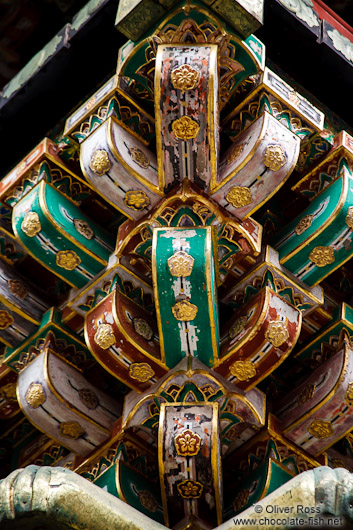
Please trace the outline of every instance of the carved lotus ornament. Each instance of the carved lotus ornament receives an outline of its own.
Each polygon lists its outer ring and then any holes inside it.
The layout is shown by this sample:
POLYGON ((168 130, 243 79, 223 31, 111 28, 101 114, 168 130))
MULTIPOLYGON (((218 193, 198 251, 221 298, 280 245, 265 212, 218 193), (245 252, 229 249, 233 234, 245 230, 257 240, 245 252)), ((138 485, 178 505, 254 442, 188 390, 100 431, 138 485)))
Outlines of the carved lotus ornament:
POLYGON ((27 212, 22 221, 21 226, 22 231, 29 237, 35 237, 41 230, 41 225, 38 214, 36 212, 30 211, 31 212, 27 212))
POLYGON ((93 173, 99 176, 101 176, 108 172, 111 168, 111 164, 109 159, 108 154, 105 150, 96 150, 92 155, 89 166, 93 173))
POLYGON ((35 409, 39 407, 43 404, 45 403, 46 399, 45 391, 40 383, 31 383, 29 386, 25 395, 25 399, 28 405, 35 409))
POLYGON ((190 117, 186 116, 181 116, 183 117, 179 118, 172 123, 172 130, 175 136, 179 139, 186 141, 195 138, 198 134, 200 127, 198 123, 190 117))
POLYGON ((129 373, 130 377, 144 383, 151 379, 155 374, 155 373, 151 367, 148 363, 132 363, 129 369, 129 373))
POLYGON ((265 334, 265 338, 275 347, 279 347, 286 342, 289 337, 289 333, 285 325, 282 321, 271 321, 268 326, 267 330, 265 334))
POLYGON ((238 208, 243 207, 248 205, 252 203, 252 198, 250 189, 246 187, 234 186, 229 191, 226 196, 227 202, 231 204, 233 207, 238 208))
POLYGON ((153 335, 153 330, 146 320, 142 318, 138 317, 137 317, 133 319, 133 324, 134 328, 137 333, 148 341, 152 339, 153 335))
POLYGON ((324 439, 332 435, 333 433, 333 429, 330 421, 315 419, 310 425, 308 429, 309 433, 316 438, 320 439, 324 439))
POLYGON ((300 220, 295 229, 295 231, 297 235, 301 235, 303 233, 311 226, 313 219, 313 215, 306 215, 300 220))
POLYGON ((131 157, 132 160, 141 167, 145 169, 149 168, 150 162, 146 155, 141 149, 133 147, 129 149, 129 153, 131 157))
POLYGON ((66 438, 75 439, 73 440, 77 439, 85 434, 85 432, 82 426, 77 422, 71 421, 67 421, 69 422, 62 422, 59 427, 59 431, 62 436, 66 438))
POLYGON ((201 437, 196 433, 189 429, 186 429, 174 438, 174 442, 178 455, 183 456, 193 456, 197 455, 201 446, 201 437))
POLYGON ((334 251, 331 247, 318 246, 311 251, 309 255, 309 260, 317 266, 319 267, 323 267, 330 264, 334 263, 335 260, 334 251))
POLYGON ((230 373, 240 381, 246 381, 252 378, 256 375, 256 368, 254 364, 250 361, 245 361, 237 360, 230 368, 230 373))
POLYGON ((279 170, 284 166, 287 160, 285 153, 283 149, 280 145, 271 145, 266 148, 263 160, 264 165, 274 172, 279 170))
POLYGON ((144 191, 140 190, 132 190, 134 191, 130 191, 126 192, 124 199, 125 204, 130 208, 139 211, 145 208, 146 207, 150 204, 150 200, 149 198, 144 191))
POLYGON ((84 220, 78 219, 74 219, 74 226, 78 233, 87 239, 90 240, 94 238, 94 232, 93 230, 88 223, 84 220))
POLYGON ((185 277, 190 276, 193 268, 194 262, 194 258, 185 252, 183 251, 177 251, 167 261, 170 272, 172 276, 177 277, 185 277))
POLYGON ((191 321, 195 319, 198 311, 198 307, 186 300, 181 301, 176 303, 172 308, 172 312, 175 318, 180 321, 191 321))
POLYGON ((184 64, 174 69, 171 73, 171 79, 173 86, 176 90, 181 90, 183 94, 185 92, 194 89, 198 84, 200 79, 200 75, 198 71, 194 68, 187 64, 184 64))
POLYGON ((203 491, 203 485, 200 483, 196 481, 192 480, 186 480, 181 482, 177 484, 177 488, 178 492, 183 498, 189 499, 193 499, 200 498, 203 491))
POLYGON ((71 250, 67 250, 63 251, 59 251, 56 256, 56 264, 60 267, 70 271, 74 270, 76 267, 80 265, 81 261, 80 257, 77 255, 75 251, 71 250))
POLYGON ((114 335, 112 326, 108 324, 100 324, 94 336, 94 340, 96 344, 100 347, 105 350, 109 348, 113 345, 115 344, 116 340, 114 335))

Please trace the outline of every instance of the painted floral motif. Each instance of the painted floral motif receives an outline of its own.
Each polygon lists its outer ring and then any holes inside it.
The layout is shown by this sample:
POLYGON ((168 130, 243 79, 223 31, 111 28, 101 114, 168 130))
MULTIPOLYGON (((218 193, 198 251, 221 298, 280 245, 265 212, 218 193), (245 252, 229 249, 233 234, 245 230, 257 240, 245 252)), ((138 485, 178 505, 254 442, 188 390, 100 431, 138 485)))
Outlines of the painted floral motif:
POLYGON ((176 90, 181 90, 183 93, 189 90, 195 89, 199 82, 200 76, 199 72, 194 68, 187 64, 184 64, 174 69, 171 73, 171 79, 173 86, 176 90))
POLYGON ((133 319, 133 325, 136 332, 147 340, 151 340, 153 336, 153 330, 146 320, 142 318, 138 317, 133 319))
POLYGON ((86 221, 79 219, 74 219, 74 226, 78 233, 87 239, 90 240, 94 238, 94 231, 86 221))
POLYGON ((114 335, 112 326, 108 324, 103 324, 103 323, 99 325, 97 330, 94 336, 94 340, 96 344, 100 347, 105 350, 109 348, 113 345, 115 344, 116 340, 114 335))
POLYGON ((327 32, 329 36, 333 43, 334 47, 344 55, 346 59, 353 63, 353 44, 348 38, 343 35, 336 29, 333 29, 327 32))
POLYGON ((237 360, 232 366, 231 364, 230 371, 231 375, 235 377, 240 381, 244 381, 248 380, 252 378, 256 375, 256 368, 254 364, 250 361, 245 361, 237 360))
POLYGON ((236 496, 233 502, 233 506, 234 512, 238 512, 239 511, 248 503, 250 495, 250 491, 248 489, 244 489, 239 492, 236 496))
POLYGON ((194 262, 194 258, 185 252, 183 251, 177 251, 167 261, 170 272, 172 276, 177 277, 185 277, 190 276, 193 268, 194 262))
POLYGON ((313 215, 310 214, 305 216, 300 220, 295 229, 296 234, 299 235, 300 235, 304 232, 311 226, 313 219, 313 215))
POLYGON ((149 511, 153 513, 158 509, 158 503, 156 499, 152 493, 148 490, 142 490, 137 492, 138 494, 141 505, 149 511))
POLYGON ((109 159, 108 154, 105 150, 96 150, 92 155, 89 166, 90 168, 96 175, 101 176, 107 173, 111 168, 111 164, 109 159))
POLYGON ((130 366, 129 370, 129 374, 131 378, 135 379, 141 382, 146 382, 152 378, 155 374, 155 373, 151 367, 148 363, 132 363, 130 366))
POLYGON ((246 187, 234 186, 229 191, 226 196, 227 202, 231 204, 233 207, 238 208, 243 207, 248 205, 252 203, 252 198, 250 189, 246 187))
POLYGON ((38 214, 36 212, 30 211, 31 212, 27 212, 22 221, 21 226, 22 231, 29 237, 35 237, 41 230, 41 225, 38 214))
POLYGON ((245 316, 241 316, 233 323, 229 331, 229 335, 232 340, 234 338, 241 333, 245 327, 247 322, 247 317, 245 316))
POLYGON ((334 251, 331 247, 318 246, 311 251, 309 255, 309 260, 317 266, 319 267, 323 267, 330 264, 334 263, 335 260, 334 251))
POLYGON ((278 170, 285 165, 287 159, 282 147, 279 145, 271 145, 266 148, 263 161, 264 165, 274 172, 278 170))
POLYGON ((200 127, 196 121, 191 118, 187 116, 183 116, 172 123, 172 130, 175 136, 179 139, 186 141, 195 138, 198 134, 200 127))
POLYGON ((133 147, 129 149, 129 153, 131 157, 132 160, 141 167, 145 169, 149 167, 150 162, 148 158, 144 152, 141 149, 133 147))
POLYGON ((315 392, 316 386, 315 384, 308 384, 301 392, 298 397, 297 401, 299 405, 302 405, 309 401, 313 396, 315 392))
POLYGON ((316 438, 320 439, 324 439, 332 435, 333 433, 333 429, 330 421, 315 419, 310 425, 308 429, 309 433, 316 438))
POLYGON ((174 442, 178 455, 183 456, 194 456, 198 454, 201 444, 201 437, 196 433, 189 429, 186 429, 174 438, 174 442))
POLYGON ((178 493, 184 498, 189 499, 193 499, 200 498, 203 491, 203 485, 200 483, 196 481, 192 480, 186 480, 177 484, 178 493))
POLYGON ((14 320, 10 314, 6 311, 4 310, 0 310, 0 329, 5 329, 9 327, 14 321, 14 320))
POLYGON ((39 407, 43 404, 45 403, 46 399, 45 391, 40 383, 31 383, 27 390, 25 397, 25 399, 28 405, 35 409, 39 407))
POLYGON ((99 400, 97 396, 91 389, 83 388, 78 391, 79 397, 82 402, 88 409, 92 410, 96 409, 99 404, 99 400))
POLYGON ((289 337, 289 333, 283 321, 271 321, 268 326, 267 330, 265 334, 265 338, 275 347, 279 347, 286 342, 289 337))
POLYGON ((191 321, 195 319, 198 311, 198 307, 186 300, 181 301, 176 303, 172 308, 172 312, 175 318, 180 321, 191 321))
POLYGON ((64 251, 59 251, 56 256, 56 264, 60 267, 70 271, 74 270, 81 262, 81 260, 74 250, 66 250, 64 251))
POLYGON ((125 194, 124 201, 126 205, 130 208, 138 211, 143 209, 147 207, 150 203, 150 199, 149 198, 144 191, 140 190, 136 190, 132 191, 129 191, 125 194))
POLYGON ((9 279, 8 284, 10 290, 14 295, 22 300, 23 300, 27 297, 28 293, 27 289, 21 281, 17 280, 9 279))
POLYGON ((81 425, 77 422, 71 421, 67 421, 69 422, 62 422, 59 427, 59 431, 62 436, 66 438, 75 439, 73 440, 77 439, 85 434, 85 432, 81 425))

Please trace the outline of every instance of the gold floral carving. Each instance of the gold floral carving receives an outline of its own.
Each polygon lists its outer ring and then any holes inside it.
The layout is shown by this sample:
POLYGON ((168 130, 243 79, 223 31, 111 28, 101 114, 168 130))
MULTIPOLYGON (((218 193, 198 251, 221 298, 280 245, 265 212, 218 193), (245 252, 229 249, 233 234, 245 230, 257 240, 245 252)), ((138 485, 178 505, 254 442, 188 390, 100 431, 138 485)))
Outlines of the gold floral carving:
POLYGON ((108 154, 105 150, 96 150, 92 155, 90 162, 90 168, 95 175, 101 176, 108 172, 111 168, 111 164, 109 159, 108 154))
POLYGON ((239 511, 248 503, 250 495, 250 491, 248 489, 244 489, 239 492, 236 496, 233 502, 233 508, 235 512, 239 511))
POLYGON ((313 219, 313 215, 310 214, 305 216, 300 220, 295 229, 296 234, 299 235, 300 235, 304 232, 311 226, 313 219))
POLYGON ((313 396, 315 392, 316 386, 315 384, 308 384, 301 392, 298 397, 297 402, 300 405, 302 405, 309 401, 313 396))
POLYGON ((81 260, 74 250, 66 250, 64 251, 59 251, 56 256, 56 264, 60 267, 70 271, 74 270, 81 262, 81 260))
POLYGON ((113 345, 115 344, 116 340, 114 335, 112 326, 108 324, 103 324, 103 323, 99 325, 97 330, 94 336, 94 340, 96 344, 104 350, 109 348, 113 345))
POLYGON ((227 156, 226 162, 227 160, 227 165, 229 165, 237 159, 243 151, 243 145, 242 144, 235 146, 227 156))
POLYGON ((174 438, 174 442, 178 455, 183 456, 193 456, 197 455, 201 446, 201 437, 196 433, 189 429, 186 429, 174 438))
POLYGON ((6 311, 4 310, 0 310, 0 329, 5 329, 9 327, 14 321, 13 317, 6 311))
POLYGON ((25 299, 28 294, 28 292, 26 288, 22 282, 18 280, 15 280, 11 279, 8 281, 8 285, 11 292, 17 297, 23 300, 25 299))
POLYGON ((130 191, 126 192, 124 199, 125 204, 130 208, 139 211, 145 208, 146 207, 150 204, 150 200, 149 198, 144 191, 140 190, 132 190, 134 191, 130 191))
POLYGON ((236 336, 240 334, 243 329, 244 329, 247 322, 247 317, 245 316, 241 316, 233 323, 229 331, 229 335, 231 339, 235 338, 236 336))
POLYGON ((74 226, 78 233, 87 239, 90 240, 94 238, 94 231, 86 221, 79 219, 74 219, 74 226))
POLYGON ((66 438, 75 439, 73 440, 77 439, 85 434, 85 432, 83 428, 78 422, 72 421, 68 421, 66 422, 62 422, 59 427, 59 431, 62 436, 66 438))
POLYGON ((198 71, 194 68, 187 64, 184 64, 174 69, 171 73, 171 79, 173 86, 176 90, 181 90, 183 93, 187 91, 195 88, 198 84, 200 79, 200 75, 198 71))
POLYGON ((130 366, 129 370, 129 374, 131 378, 135 379, 141 382, 146 382, 153 377, 155 373, 151 367, 148 363, 132 363, 130 366))
POLYGON ((264 165, 274 172, 279 170, 280 168, 284 166, 287 160, 286 156, 283 149, 280 145, 271 145, 266 148, 263 161, 264 165))
POLYGON ((316 419, 314 420, 313 420, 308 429, 309 433, 316 438, 320 439, 324 439, 332 435, 333 433, 333 429, 330 421, 316 419))
POLYGON ((244 381, 248 380, 252 378, 256 375, 256 368, 254 364, 250 361, 245 361, 237 360, 230 368, 230 373, 240 381, 244 381))
POLYGON ((348 406, 353 407, 353 382, 352 382, 348 384, 347 390, 344 397, 345 401, 348 406))
POLYGON ((150 162, 148 158, 144 152, 138 148, 133 147, 129 149, 129 153, 131 157, 132 160, 141 167, 145 169, 149 168, 150 162))
POLYGON ((172 312, 175 318, 180 321, 190 321, 194 320, 196 316, 198 311, 198 307, 186 300, 183 300, 176 303, 172 308, 172 312))
POLYGON ((16 383, 9 383, 0 388, 0 395, 7 400, 12 401, 17 401, 16 388, 16 383))
POLYGON ((141 505, 149 511, 153 513, 158 509, 158 503, 156 499, 152 493, 148 490, 142 490, 137 492, 138 494, 141 505))
POLYGON ((233 207, 238 208, 243 207, 248 205, 252 203, 252 198, 250 189, 246 187, 234 186, 229 191, 226 196, 227 202, 231 204, 233 207))
POLYGON ((334 251, 331 247, 318 246, 311 251, 309 255, 309 260, 317 266, 319 267, 323 267, 330 264, 334 263, 335 260, 334 251))
POLYGON ((285 325, 282 321, 270 321, 267 329, 265 334, 265 338, 275 347, 279 347, 286 342, 289 337, 288 331, 285 325))
POLYGON ((192 480, 186 480, 177 484, 178 493, 184 498, 189 499, 193 499, 200 498, 202 494, 203 490, 203 485, 200 483, 196 481, 192 480))
POLYGON ((194 262, 194 258, 185 252, 183 251, 176 251, 167 261, 168 265, 171 275, 175 277, 185 277, 190 276, 193 268, 194 262))
POLYGON ((78 391, 79 397, 82 402, 88 409, 92 410, 96 409, 99 404, 99 400, 97 396, 91 389, 83 388, 78 391))
POLYGON ((348 210, 345 221, 347 226, 351 229, 353 229, 353 208, 351 205, 348 209, 348 210))
POLYGON ((28 212, 27 212, 22 221, 21 226, 22 231, 29 237, 33 237, 37 235, 41 230, 41 225, 38 214, 36 212, 30 211, 28 212))
POLYGON ((41 406, 46 401, 46 397, 45 392, 41 384, 39 383, 31 383, 28 388, 25 397, 25 399, 28 405, 35 409, 41 406))
POLYGON ((172 130, 175 136, 179 139, 186 141, 195 138, 198 134, 200 127, 196 121, 191 118, 187 116, 183 116, 172 123, 172 130))
POLYGON ((148 341, 152 339, 153 335, 153 330, 146 320, 142 318, 138 317, 133 319, 133 324, 134 328, 137 333, 148 341))

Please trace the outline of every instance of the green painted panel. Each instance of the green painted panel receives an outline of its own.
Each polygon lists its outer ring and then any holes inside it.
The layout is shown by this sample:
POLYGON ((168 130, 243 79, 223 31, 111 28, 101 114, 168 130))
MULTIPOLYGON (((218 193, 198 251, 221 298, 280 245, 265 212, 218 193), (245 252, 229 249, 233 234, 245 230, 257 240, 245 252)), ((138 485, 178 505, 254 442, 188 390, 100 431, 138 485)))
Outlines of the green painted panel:
POLYGON ((213 250, 212 227, 204 228, 159 228, 154 230, 153 241, 153 255, 152 262, 154 286, 162 355, 166 356, 165 361, 170 368, 174 366, 185 356, 195 356, 208 366, 212 366, 218 357, 219 329, 217 307, 217 296, 213 250))

